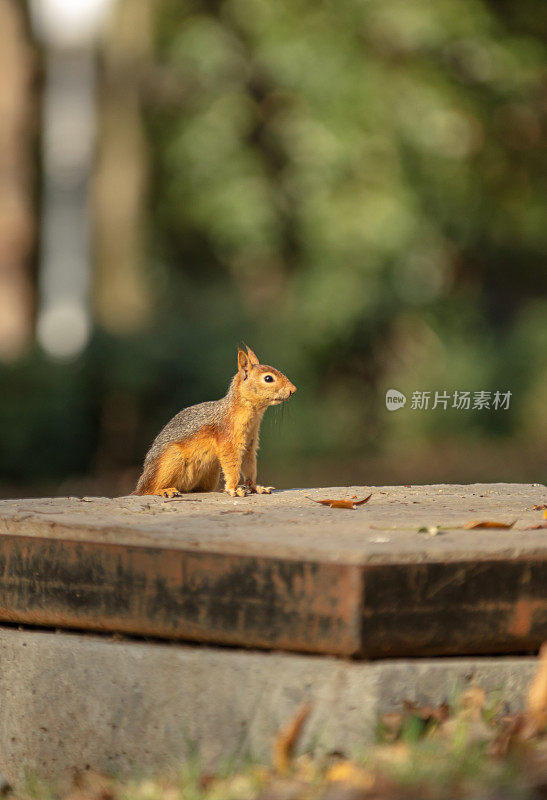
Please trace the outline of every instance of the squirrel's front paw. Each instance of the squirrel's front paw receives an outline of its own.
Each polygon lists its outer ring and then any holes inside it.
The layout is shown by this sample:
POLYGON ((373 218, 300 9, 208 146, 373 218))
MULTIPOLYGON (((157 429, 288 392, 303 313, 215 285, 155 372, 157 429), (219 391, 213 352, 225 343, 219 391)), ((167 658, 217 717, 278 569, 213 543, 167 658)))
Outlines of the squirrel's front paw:
POLYGON ((275 487, 271 486, 264 486, 258 485, 248 482, 246 484, 247 488, 250 493, 266 494, 270 494, 275 487))
POLYGON ((160 492, 154 493, 158 496, 168 499, 181 496, 181 492, 177 488, 171 487, 158 491, 160 492))
POLYGON ((238 486, 233 489, 226 489, 226 492, 232 497, 245 497, 249 493, 248 489, 244 486, 238 486))

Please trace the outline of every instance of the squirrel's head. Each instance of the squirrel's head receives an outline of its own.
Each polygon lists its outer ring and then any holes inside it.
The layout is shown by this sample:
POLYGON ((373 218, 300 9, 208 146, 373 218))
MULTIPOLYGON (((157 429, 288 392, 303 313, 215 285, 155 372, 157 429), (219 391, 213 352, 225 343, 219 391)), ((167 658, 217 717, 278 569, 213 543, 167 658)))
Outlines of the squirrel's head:
POLYGON ((287 377, 275 368, 260 364, 258 357, 250 348, 246 347, 246 351, 238 348, 238 367, 239 389, 241 397, 257 407, 265 408, 270 405, 277 405, 283 402, 296 392, 296 388, 287 377))

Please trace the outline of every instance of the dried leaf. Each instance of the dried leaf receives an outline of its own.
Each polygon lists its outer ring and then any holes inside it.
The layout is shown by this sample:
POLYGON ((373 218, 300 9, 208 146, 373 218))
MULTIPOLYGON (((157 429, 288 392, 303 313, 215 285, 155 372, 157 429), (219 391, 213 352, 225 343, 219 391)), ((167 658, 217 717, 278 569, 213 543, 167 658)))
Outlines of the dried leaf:
POLYGON ((374 786, 375 779, 372 773, 348 760, 344 760, 336 763, 327 771, 326 778, 327 782, 343 782, 349 787, 369 790, 374 786))
POLYGON ((472 680, 471 686, 460 696, 460 703, 454 715, 448 718, 440 724, 439 730, 442 737, 449 740, 454 740, 462 729, 462 724, 465 729, 466 740, 470 743, 477 744, 490 743, 495 739, 497 732, 495 728, 487 723, 484 717, 484 709, 486 701, 486 693, 472 680))
POLYGON ((208 773, 202 773, 199 777, 197 783, 200 790, 204 791, 208 789, 213 785, 217 778, 216 774, 208 773))
POLYGON ((372 493, 369 496, 361 500, 351 499, 326 499, 316 500, 313 498, 307 497, 314 502, 334 508, 341 508, 355 510, 357 506, 362 505, 370 500, 372 493))
POLYGON ((480 687, 473 683, 462 695, 460 700, 462 713, 472 719, 477 720, 481 719, 483 710, 486 703, 486 692, 480 687))
POLYGON ((501 720, 501 729, 488 748, 488 753, 496 758, 505 758, 509 749, 513 743, 518 742, 526 741, 537 734, 537 726, 527 712, 520 712, 515 714, 505 716, 501 720))
POLYGON ((91 770, 86 771, 78 770, 73 777, 74 788, 65 796, 67 800, 113 800, 115 796, 115 783, 113 778, 91 770))
POLYGON ((299 710, 291 721, 285 725, 278 734, 274 741, 273 748, 273 765, 275 770, 281 774, 285 774, 288 770, 292 753, 304 723, 308 716, 311 710, 311 704, 304 704, 299 710))
POLYGON ((368 502, 372 496, 372 492, 370 495, 363 499, 358 501, 356 500, 354 504, 356 506, 362 505, 368 502))
POLYGON ((331 508, 335 508, 356 509, 356 503, 351 500, 332 500, 329 504, 331 508))
POLYGON ((542 730, 547 727, 547 642, 542 645, 539 654, 539 664, 538 669, 529 687, 527 697, 527 710, 539 729, 542 730))
POLYGON ((474 520, 467 523, 464 527, 464 529, 488 528, 509 529, 513 527, 518 519, 516 519, 510 523, 490 521, 486 521, 474 520))
POLYGON ((328 499, 317 500, 308 496, 307 495, 307 499, 309 499, 316 503, 330 506, 332 502, 336 502, 334 500, 328 499))
POLYGON ((398 738, 401 732, 404 720, 404 714, 400 712, 393 712, 391 713, 385 713, 381 715, 380 719, 382 726, 382 737, 385 741, 392 742, 398 738))
POLYGON ((540 505, 535 505, 533 506, 533 510, 546 510, 547 508, 547 504, 538 504, 540 505))

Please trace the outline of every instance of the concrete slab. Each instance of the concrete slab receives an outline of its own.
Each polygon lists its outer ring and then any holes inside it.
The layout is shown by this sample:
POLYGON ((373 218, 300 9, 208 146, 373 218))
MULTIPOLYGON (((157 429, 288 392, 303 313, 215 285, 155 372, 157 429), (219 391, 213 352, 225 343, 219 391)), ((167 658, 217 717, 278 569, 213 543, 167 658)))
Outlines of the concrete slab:
POLYGON ((0 629, 0 770, 12 782, 19 783, 26 769, 46 778, 65 779, 77 768, 120 774, 152 772, 196 756, 206 770, 224 761, 251 758, 270 763, 272 738, 306 701, 313 705, 299 744, 299 751, 329 752, 335 750, 355 756, 374 737, 378 713, 400 710, 403 699, 434 705, 453 698, 473 672, 482 688, 507 699, 510 712, 522 709, 525 690, 537 666, 535 658, 423 659, 366 663, 327 657, 117 640, 93 635, 0 629))
POLYGON ((547 636, 547 538, 544 530, 531 530, 543 517, 533 506, 547 503, 547 490, 542 485, 476 484, 467 486, 353 487, 282 491, 271 495, 233 499, 219 493, 187 496, 170 501, 152 497, 36 499, 0 502, 0 620, 50 626, 102 630, 223 644, 370 657, 522 652, 536 648, 547 636), (327 497, 363 497, 372 492, 371 501, 354 511, 327 508, 312 501, 327 497), (511 529, 464 530, 465 524, 474 519, 516 523, 511 529), (419 526, 441 527, 437 536, 417 532, 419 526))

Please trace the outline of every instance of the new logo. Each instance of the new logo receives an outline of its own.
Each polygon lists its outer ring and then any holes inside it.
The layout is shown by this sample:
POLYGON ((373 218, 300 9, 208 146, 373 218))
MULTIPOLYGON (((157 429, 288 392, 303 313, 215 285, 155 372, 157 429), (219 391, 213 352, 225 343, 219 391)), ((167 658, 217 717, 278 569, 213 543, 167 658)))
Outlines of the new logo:
POLYGON ((397 390, 393 389, 388 389, 385 398, 386 408, 391 411, 395 411, 403 408, 407 401, 407 399, 405 395, 397 390))

